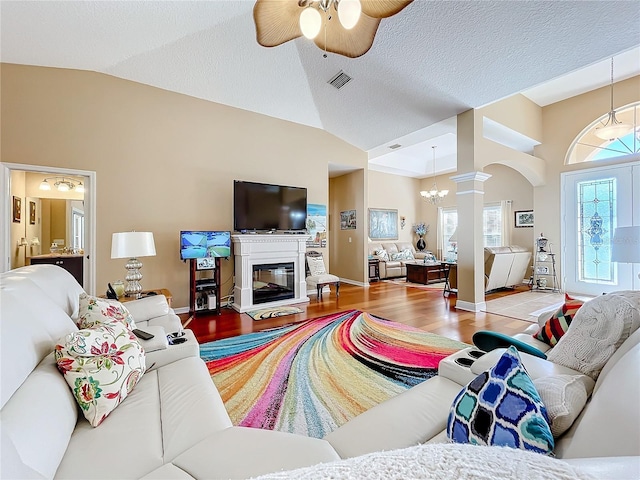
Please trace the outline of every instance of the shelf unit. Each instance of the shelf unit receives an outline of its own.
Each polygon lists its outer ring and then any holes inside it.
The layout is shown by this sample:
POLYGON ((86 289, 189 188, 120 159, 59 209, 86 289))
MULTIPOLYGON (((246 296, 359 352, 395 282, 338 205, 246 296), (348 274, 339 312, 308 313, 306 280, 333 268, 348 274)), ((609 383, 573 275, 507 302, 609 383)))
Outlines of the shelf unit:
POLYGON ((215 257, 213 260, 214 267, 198 268, 197 259, 190 259, 190 315, 195 316, 199 314, 210 313, 215 313, 220 315, 221 296, 220 279, 220 258, 215 257))
POLYGON ((555 253, 545 251, 546 243, 542 246, 540 244, 540 239, 537 239, 534 245, 533 262, 531 284, 531 289, 534 291, 561 292, 557 275, 555 253))

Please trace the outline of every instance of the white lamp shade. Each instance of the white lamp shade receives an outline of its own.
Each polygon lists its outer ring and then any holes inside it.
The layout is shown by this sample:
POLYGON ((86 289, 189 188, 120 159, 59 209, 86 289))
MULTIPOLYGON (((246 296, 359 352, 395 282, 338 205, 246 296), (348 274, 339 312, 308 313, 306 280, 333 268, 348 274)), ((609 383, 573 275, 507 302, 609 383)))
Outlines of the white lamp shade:
POLYGON ((150 256, 156 256, 156 251, 152 232, 123 232, 121 233, 113 233, 112 238, 111 258, 132 258, 150 256))
POLYGON ((633 131, 633 127, 631 125, 620 123, 616 124, 613 124, 602 127, 596 128, 595 133, 599 138, 606 140, 611 140, 622 137, 633 131))
POLYGON ((301 30, 304 36, 309 39, 314 39, 318 34, 320 32, 322 21, 321 15, 317 9, 313 7, 308 7, 302 11, 300 15, 299 22, 301 30))
POLYGON ((613 262, 626 263, 640 263, 640 226, 632 226, 628 227, 619 227, 615 229, 612 241, 612 246, 611 259, 613 262))
POLYGON ((40 184, 39 189, 44 190, 51 190, 51 186, 50 185, 47 181, 48 180, 43 180, 40 184))
POLYGON ((353 28, 357 23, 360 17, 361 13, 361 5, 359 0, 340 0, 340 2, 338 5, 338 14, 339 20, 341 24, 345 29, 349 30, 353 28))

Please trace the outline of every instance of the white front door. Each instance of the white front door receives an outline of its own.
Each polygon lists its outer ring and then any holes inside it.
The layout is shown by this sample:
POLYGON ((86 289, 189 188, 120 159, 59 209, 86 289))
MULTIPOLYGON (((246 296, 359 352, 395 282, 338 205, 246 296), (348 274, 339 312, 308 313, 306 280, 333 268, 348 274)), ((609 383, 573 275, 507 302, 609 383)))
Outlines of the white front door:
POLYGON ((629 163, 561 174, 562 201, 563 271, 563 283, 565 291, 589 295, 596 295, 619 290, 628 290, 640 287, 637 277, 638 265, 611 262, 611 240, 616 227, 640 225, 640 162, 629 163))

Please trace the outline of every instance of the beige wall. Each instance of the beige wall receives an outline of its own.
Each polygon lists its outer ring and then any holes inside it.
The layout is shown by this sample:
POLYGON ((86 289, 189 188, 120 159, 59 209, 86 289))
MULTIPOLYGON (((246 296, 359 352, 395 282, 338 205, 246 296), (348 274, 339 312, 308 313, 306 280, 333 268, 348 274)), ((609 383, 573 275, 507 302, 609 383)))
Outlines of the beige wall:
MULTIPOLYGON (((365 213, 367 217, 367 228, 365 232, 368 237, 368 208, 393 209, 398 209, 398 240, 415 244, 419 238, 413 233, 412 225, 421 221, 428 223, 423 216, 421 202, 419 194, 420 188, 420 180, 412 178, 399 176, 370 170, 368 184, 369 191, 367 209, 365 213), (405 216, 405 227, 401 229, 400 220, 401 216, 405 216)), ((430 244, 432 239, 436 239, 431 231, 424 239, 430 244)))
MULTIPOLYGON (((512 168, 499 164, 489 164, 482 171, 492 176, 484 184, 484 204, 496 203, 506 200, 512 200, 512 211, 533 209, 533 187, 524 176, 512 168)), ((514 228, 513 215, 510 221, 511 233, 511 244, 522 246, 531 250, 533 248, 534 228, 514 228)), ((455 174, 446 174, 435 177, 439 189, 448 189, 449 193, 438 206, 445 207, 456 207, 456 183, 449 178, 455 174)), ((429 248, 435 252, 436 244, 437 207, 422 201, 421 209, 423 219, 431 225, 429 248)), ((433 181, 433 177, 421 180, 420 190, 429 189, 433 181)))
POLYGON ((361 284, 365 282, 365 251, 364 246, 367 236, 367 228, 364 190, 366 171, 363 169, 330 179, 329 183, 331 244, 333 245, 329 268, 330 273, 345 279, 361 284), (340 230, 340 211, 356 210, 356 229, 340 230))
MULTIPOLYGON (((3 64, 1 69, 2 161, 93 171, 97 182, 97 288, 101 294, 107 283, 125 277, 124 260, 110 260, 111 233, 134 230, 154 232, 157 256, 143 259, 143 287, 167 287, 173 292, 176 308, 188 305, 188 266, 179 260, 179 230, 184 229, 232 229, 232 187, 234 179, 307 187, 309 203, 328 204, 328 163, 366 168, 366 153, 323 131, 226 106, 91 72, 3 64)), ((223 296, 231 292, 232 262, 222 262, 223 296)))

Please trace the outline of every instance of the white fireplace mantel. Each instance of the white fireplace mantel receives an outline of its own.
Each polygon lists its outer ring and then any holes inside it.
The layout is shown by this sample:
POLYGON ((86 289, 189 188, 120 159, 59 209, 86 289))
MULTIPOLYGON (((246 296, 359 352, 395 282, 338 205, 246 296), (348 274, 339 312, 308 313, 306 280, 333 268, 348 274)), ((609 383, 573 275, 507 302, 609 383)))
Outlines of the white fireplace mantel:
POLYGON ((234 300, 232 306, 237 312, 244 312, 250 310, 298 303, 309 302, 305 278, 305 267, 306 241, 311 238, 309 234, 274 234, 233 234, 232 239, 234 248, 235 270, 234 300), (294 262, 295 288, 295 294, 294 298, 272 302, 253 304, 253 266, 272 263, 285 263, 294 262))

